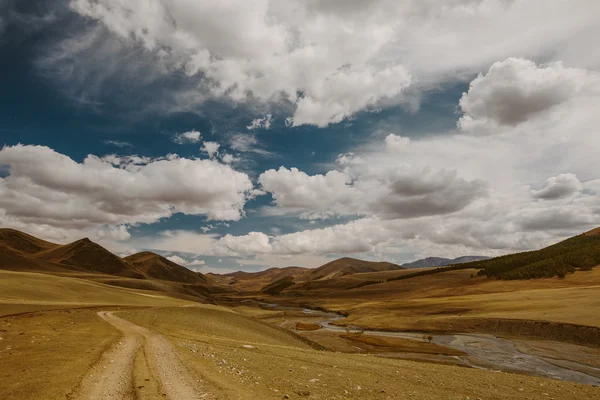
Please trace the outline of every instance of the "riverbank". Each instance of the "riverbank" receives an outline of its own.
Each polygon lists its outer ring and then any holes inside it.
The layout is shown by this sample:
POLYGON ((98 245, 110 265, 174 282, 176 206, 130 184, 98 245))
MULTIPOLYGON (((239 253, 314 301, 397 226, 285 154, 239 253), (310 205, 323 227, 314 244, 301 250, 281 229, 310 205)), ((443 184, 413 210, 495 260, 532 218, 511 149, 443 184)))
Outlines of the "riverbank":
POLYGON ((444 364, 451 364, 476 368, 534 375, 593 385, 600 386, 600 367, 585 361, 585 354, 594 353, 600 360, 600 350, 582 346, 567 348, 563 353, 559 352, 550 353, 544 349, 543 341, 524 340, 479 333, 464 332, 442 333, 369 329, 344 326, 344 317, 336 313, 291 306, 256 302, 255 305, 275 314, 263 318, 295 332, 325 346, 339 351, 373 353, 385 357, 398 358, 444 364), (424 335, 426 341, 439 347, 438 352, 424 351, 415 345, 411 350, 398 351, 389 346, 381 346, 385 351, 369 351, 369 346, 344 343, 339 341, 349 342, 343 336, 350 332, 370 337, 391 338, 407 340, 417 343, 424 343, 424 335), (323 328, 318 331, 298 331, 294 328, 298 322, 318 324, 323 328), (458 354, 444 354, 443 348, 451 349, 458 354), (574 349, 583 356, 579 357, 572 355, 574 349), (536 351, 530 350, 529 342, 536 351))

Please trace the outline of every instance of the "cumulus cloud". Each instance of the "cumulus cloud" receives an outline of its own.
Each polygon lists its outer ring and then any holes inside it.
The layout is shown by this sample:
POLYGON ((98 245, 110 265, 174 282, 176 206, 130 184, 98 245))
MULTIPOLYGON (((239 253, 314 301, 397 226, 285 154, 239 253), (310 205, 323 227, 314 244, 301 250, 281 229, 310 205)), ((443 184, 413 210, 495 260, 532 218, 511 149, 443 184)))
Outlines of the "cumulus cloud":
MULTIPOLYGON (((253 186, 247 175, 236 171, 227 165, 208 160, 178 158, 154 160, 144 159, 125 161, 118 157, 103 159, 90 154, 80 163, 47 147, 18 145, 4 147, 0 152, 0 163, 10 166, 9 175, 0 179, 0 221, 8 221, 68 229, 86 229, 105 226, 118 227, 127 224, 152 223, 178 212, 191 215, 203 215, 212 220, 237 220, 242 217, 244 204, 253 186)), ((115 228, 110 235, 119 236, 128 235, 123 228, 115 228)))
POLYGON ((386 147, 389 151, 398 152, 403 152, 409 150, 411 142, 410 138, 399 136, 394 134, 390 134, 386 136, 385 143, 386 147))
POLYGON ((174 256, 169 256, 165 258, 172 262, 173 262, 180 265, 184 265, 187 264, 187 260, 183 259, 183 258, 176 255, 172 255, 174 256))
POLYGON ((541 113, 569 100, 585 89, 590 81, 599 79, 599 77, 585 70, 564 67, 561 62, 556 62, 545 65, 537 65, 529 60, 510 58, 504 61, 493 63, 486 75, 481 75, 471 82, 469 91, 463 94, 459 104, 462 111, 465 115, 460 119, 458 124, 461 129, 467 130, 489 122, 498 125, 516 125, 525 121, 536 114, 541 113))
POLYGON ((550 200, 560 199, 569 197, 579 192, 583 189, 583 185, 574 174, 561 174, 557 176, 547 179, 541 189, 532 191, 532 196, 539 199, 550 200))
POLYGON ((200 150, 205 153, 212 159, 213 159, 218 155, 219 147, 220 149, 220 144, 216 142, 208 141, 204 142, 203 141, 203 145, 200 150))
POLYGON ((486 136, 475 135, 459 130, 442 135, 410 140, 394 134, 337 157, 334 170, 321 174, 309 175, 295 168, 282 168, 263 172, 258 181, 262 188, 272 194, 275 206, 267 210, 268 215, 294 214, 309 218, 319 218, 342 215, 360 219, 352 222, 336 224, 325 228, 303 230, 285 235, 277 234, 269 239, 273 254, 326 254, 330 253, 391 254, 419 251, 422 256, 436 254, 457 256, 472 253, 495 255, 538 248, 600 225, 600 178, 593 168, 600 139, 595 133, 600 123, 600 115, 594 110, 600 98, 600 80, 589 79, 584 89, 571 92, 569 98, 542 111, 529 114, 526 122, 515 125, 500 125, 496 123, 489 127, 489 133, 503 133, 486 136))
POLYGON ((197 143, 201 141, 201 134, 200 132, 195 130, 185 132, 176 134, 173 139, 174 142, 178 144, 193 143, 197 143))
POLYGON ((172 255, 172 256, 165 257, 170 261, 182 266, 190 267, 193 266, 198 266, 205 265, 205 261, 197 259, 191 260, 186 259, 181 257, 177 255, 172 255))
POLYGON ((229 154, 226 153, 221 156, 221 161, 226 164, 231 164, 237 160, 233 155, 229 154))
POLYGON ((236 102, 258 101, 263 103, 284 102, 292 106, 291 125, 312 124, 322 126, 340 121, 360 111, 402 103, 406 87, 428 88, 477 73, 495 62, 517 54, 535 60, 549 55, 581 68, 598 65, 598 54, 588 49, 600 33, 597 21, 600 6, 595 0, 585 0, 578 8, 563 0, 506 1, 502 0, 455 0, 450 2, 377 0, 366 5, 359 2, 337 1, 260 0, 251 4, 242 0, 223 2, 174 0, 167 2, 160 0, 75 0, 70 2, 71 10, 95 22, 95 26, 50 47, 40 63, 45 72, 60 76, 63 82, 88 87, 88 93, 112 93, 100 88, 102 81, 116 82, 112 77, 121 74, 127 77, 116 81, 128 85, 155 83, 165 76, 173 76, 185 72, 188 81, 177 86, 174 96, 154 96, 166 109, 192 109, 207 98, 225 97, 236 102))
POLYGON ((253 120, 247 127, 248 130, 263 129, 270 129, 272 121, 272 114, 267 114, 262 118, 258 118, 253 120))
POLYGON ((464 208, 476 199, 486 195, 486 183, 480 180, 468 181, 457 176, 455 171, 420 169, 391 165, 383 170, 380 165, 373 169, 367 164, 349 162, 349 168, 343 172, 334 170, 324 175, 319 174, 311 176, 295 168, 289 169, 282 167, 278 170, 269 170, 260 175, 259 182, 264 190, 271 193, 275 203, 280 208, 307 213, 308 217, 325 217, 333 215, 370 215, 390 219, 449 214, 464 208))
POLYGON ((324 175, 320 174, 311 176, 295 168, 288 169, 281 166, 278 170, 272 169, 264 172, 259 176, 258 181, 264 190, 271 193, 275 202, 279 207, 293 210, 297 209, 312 212, 329 211, 334 205, 341 211, 345 208, 349 208, 354 202, 354 198, 360 194, 350 185, 351 181, 348 175, 338 171, 331 171, 324 175))
POLYGON ((227 234, 218 240, 212 250, 215 255, 242 255, 266 253, 270 253, 272 249, 269 238, 266 234, 259 232, 251 232, 246 235, 240 236, 234 236, 227 234))

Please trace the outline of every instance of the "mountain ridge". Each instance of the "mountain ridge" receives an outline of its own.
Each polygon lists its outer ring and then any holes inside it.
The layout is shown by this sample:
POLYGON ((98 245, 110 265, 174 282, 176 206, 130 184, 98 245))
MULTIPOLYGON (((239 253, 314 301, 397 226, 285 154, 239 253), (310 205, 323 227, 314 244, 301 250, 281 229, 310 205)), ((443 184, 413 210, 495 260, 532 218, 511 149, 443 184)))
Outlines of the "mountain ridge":
POLYGON ((411 262, 400 265, 405 268, 424 268, 441 266, 445 266, 470 262, 486 260, 490 258, 485 256, 463 256, 452 259, 441 257, 428 257, 411 262))

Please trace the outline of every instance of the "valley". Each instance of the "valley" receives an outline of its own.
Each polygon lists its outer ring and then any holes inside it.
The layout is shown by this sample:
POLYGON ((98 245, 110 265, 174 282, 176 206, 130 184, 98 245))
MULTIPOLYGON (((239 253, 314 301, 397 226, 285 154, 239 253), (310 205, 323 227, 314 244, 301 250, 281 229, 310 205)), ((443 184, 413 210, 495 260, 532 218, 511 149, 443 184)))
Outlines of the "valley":
POLYGON ((487 278, 472 264, 409 269, 390 263, 375 263, 347 258, 334 261, 314 270, 295 267, 221 275, 196 273, 149 251, 121 258, 86 240, 69 245, 56 245, 13 230, 0 230, 0 399, 256 399, 309 398, 320 399, 532 399, 543 398, 566 399, 594 398, 600 396, 600 321, 597 314, 600 298, 600 269, 582 268, 563 276, 521 280, 487 278))

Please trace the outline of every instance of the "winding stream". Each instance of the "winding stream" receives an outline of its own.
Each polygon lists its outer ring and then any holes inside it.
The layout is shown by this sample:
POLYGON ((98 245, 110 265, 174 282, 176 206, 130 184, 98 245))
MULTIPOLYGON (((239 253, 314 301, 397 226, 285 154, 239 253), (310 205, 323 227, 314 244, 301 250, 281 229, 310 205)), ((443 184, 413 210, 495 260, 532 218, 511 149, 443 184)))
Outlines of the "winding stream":
MULTIPOLYGON (((552 363, 552 359, 528 354, 519 351, 511 340, 499 338, 492 335, 480 334, 426 334, 433 337, 433 343, 449 347, 465 353, 469 356, 446 356, 447 359, 451 359, 457 364, 483 369, 523 373, 592 385, 600 386, 600 369, 572 361, 567 362, 573 369, 567 368, 552 363)), ((263 308, 281 311, 300 311, 306 314, 322 318, 318 323, 327 331, 345 332, 347 328, 334 325, 331 323, 344 317, 334 313, 296 307, 265 303, 257 303, 263 308)), ((407 332, 393 332, 374 330, 364 330, 363 333, 368 335, 401 338, 418 341, 422 341, 423 333, 407 332)), ((388 356, 398 356, 403 353, 389 353, 388 356)))

